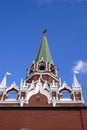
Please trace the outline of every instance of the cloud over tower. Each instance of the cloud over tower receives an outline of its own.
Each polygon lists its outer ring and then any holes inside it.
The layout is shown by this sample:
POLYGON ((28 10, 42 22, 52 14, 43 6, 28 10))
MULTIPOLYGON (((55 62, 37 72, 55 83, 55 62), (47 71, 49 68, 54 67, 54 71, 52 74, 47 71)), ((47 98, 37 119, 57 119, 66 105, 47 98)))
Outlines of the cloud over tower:
POLYGON ((74 71, 76 71, 87 74, 87 61, 84 61, 80 60, 76 62, 75 61, 75 66, 73 68, 74 71))

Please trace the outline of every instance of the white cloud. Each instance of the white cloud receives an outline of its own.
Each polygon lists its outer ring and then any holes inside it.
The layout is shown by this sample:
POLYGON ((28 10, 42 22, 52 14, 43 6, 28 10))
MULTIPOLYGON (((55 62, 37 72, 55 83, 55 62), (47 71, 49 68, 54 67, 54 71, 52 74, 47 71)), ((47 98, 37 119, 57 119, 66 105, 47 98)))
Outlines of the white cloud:
POLYGON ((53 2, 73 2, 71 3, 76 2, 87 2, 87 0, 32 0, 32 2, 35 2, 39 4, 47 4, 53 2))
POLYGON ((76 62, 74 68, 73 66, 73 71, 77 71, 82 73, 86 73, 87 75, 87 62, 80 60, 76 62))

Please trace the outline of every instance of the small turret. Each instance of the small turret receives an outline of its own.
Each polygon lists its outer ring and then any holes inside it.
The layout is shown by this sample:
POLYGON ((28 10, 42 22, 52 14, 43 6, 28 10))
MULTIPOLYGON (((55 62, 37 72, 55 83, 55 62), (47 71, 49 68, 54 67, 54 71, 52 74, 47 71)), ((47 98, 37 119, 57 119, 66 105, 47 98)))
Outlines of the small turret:
POLYGON ((74 70, 74 75, 72 87, 74 88, 75 87, 76 88, 81 87, 78 81, 76 76, 76 72, 74 70))
POLYGON ((78 81, 76 76, 77 72, 78 71, 74 71, 74 75, 72 87, 73 95, 73 99, 77 101, 83 101, 82 88, 78 81))

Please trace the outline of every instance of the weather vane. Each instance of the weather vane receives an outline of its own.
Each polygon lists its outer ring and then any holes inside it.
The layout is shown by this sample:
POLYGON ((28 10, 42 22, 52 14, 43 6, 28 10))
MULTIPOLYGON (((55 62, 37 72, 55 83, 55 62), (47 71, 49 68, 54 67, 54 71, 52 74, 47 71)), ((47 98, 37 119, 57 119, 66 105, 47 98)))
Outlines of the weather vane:
POLYGON ((47 35, 46 34, 48 30, 46 28, 43 32, 43 35, 47 35))

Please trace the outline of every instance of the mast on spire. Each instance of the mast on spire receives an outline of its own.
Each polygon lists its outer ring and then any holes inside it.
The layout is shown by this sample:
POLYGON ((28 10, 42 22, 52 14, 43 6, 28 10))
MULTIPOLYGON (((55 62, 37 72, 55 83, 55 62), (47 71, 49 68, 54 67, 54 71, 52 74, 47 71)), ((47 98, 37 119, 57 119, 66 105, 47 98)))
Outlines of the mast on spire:
POLYGON ((48 30, 46 28, 43 32, 43 34, 45 37, 48 30))

